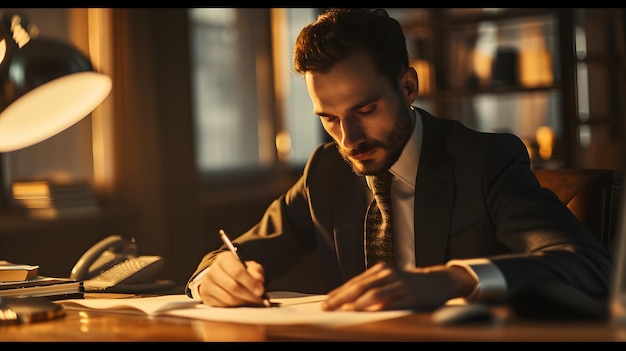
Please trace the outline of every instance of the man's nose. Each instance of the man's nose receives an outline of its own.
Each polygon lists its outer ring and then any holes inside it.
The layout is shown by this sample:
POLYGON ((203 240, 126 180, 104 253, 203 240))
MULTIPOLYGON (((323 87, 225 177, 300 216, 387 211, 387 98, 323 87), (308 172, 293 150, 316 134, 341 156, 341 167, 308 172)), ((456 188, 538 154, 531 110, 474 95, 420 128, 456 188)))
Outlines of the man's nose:
POLYGON ((356 119, 348 117, 342 120, 341 127, 342 137, 341 139, 342 147, 346 149, 353 149, 357 147, 364 139, 364 135, 361 124, 356 119))

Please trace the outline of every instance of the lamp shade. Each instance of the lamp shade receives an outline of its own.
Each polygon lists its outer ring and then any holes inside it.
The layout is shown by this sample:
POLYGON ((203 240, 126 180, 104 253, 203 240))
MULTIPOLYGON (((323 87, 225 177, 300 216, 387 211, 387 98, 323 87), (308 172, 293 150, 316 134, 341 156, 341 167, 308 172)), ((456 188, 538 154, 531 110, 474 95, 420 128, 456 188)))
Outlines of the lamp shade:
POLYGON ((25 30, 24 18, 19 15, 9 15, 2 18, 0 24, 0 152, 7 152, 30 146, 53 136, 70 127, 91 113, 109 94, 112 83, 109 77, 95 71, 89 59, 72 45, 56 39, 36 37, 31 39, 25 30))

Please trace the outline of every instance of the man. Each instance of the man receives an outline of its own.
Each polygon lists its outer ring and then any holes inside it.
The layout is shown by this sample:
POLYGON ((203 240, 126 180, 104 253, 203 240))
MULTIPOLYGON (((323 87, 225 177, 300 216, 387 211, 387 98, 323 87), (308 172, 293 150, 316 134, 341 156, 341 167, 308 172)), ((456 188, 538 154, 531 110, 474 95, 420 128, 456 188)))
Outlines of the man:
POLYGON ((305 27, 298 36, 294 51, 294 67, 304 78, 317 115, 333 142, 318 147, 311 156, 300 179, 283 195, 271 203, 260 222, 235 240, 246 257, 247 269, 223 247, 206 255, 189 281, 186 293, 212 306, 262 305, 265 283, 285 272, 309 252, 318 250, 326 282, 331 289, 322 307, 326 310, 435 309, 454 297, 477 301, 504 302, 515 291, 537 284, 561 283, 594 297, 606 297, 612 266, 610 255, 575 218, 551 191, 541 188, 530 168, 529 156, 523 143, 515 135, 475 132, 454 121, 435 117, 411 105, 417 96, 418 78, 415 70, 409 66, 404 35, 398 22, 381 10, 349 9, 332 9, 320 15, 317 21, 305 27), (370 177, 389 171, 394 175, 392 185, 393 253, 393 264, 379 263, 365 269, 364 219, 372 195, 368 185, 370 177))

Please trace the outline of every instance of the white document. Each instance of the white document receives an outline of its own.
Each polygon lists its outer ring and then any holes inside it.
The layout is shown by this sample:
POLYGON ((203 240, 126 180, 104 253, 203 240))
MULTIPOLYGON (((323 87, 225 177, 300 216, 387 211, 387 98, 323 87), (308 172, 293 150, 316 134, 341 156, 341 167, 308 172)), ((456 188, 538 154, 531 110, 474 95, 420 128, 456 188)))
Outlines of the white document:
POLYGON ((106 298, 84 299, 73 299, 59 300, 54 302, 61 304, 66 308, 71 309, 89 309, 100 310, 108 312, 142 314, 155 316, 166 314, 169 310, 191 308, 199 304, 199 300, 194 300, 183 294, 181 295, 167 295, 152 297, 122 298, 106 298))
POLYGON ((163 315, 204 320, 254 324, 267 324, 278 325, 299 324, 318 325, 338 327, 400 317, 413 313, 409 310, 366 312, 338 311, 325 311, 321 310, 321 304, 325 299, 327 295, 315 295, 281 291, 268 293, 272 303, 280 303, 279 307, 212 307, 201 304, 198 300, 193 300, 185 295, 169 295, 154 297, 145 297, 121 299, 80 299, 58 300, 68 309, 92 309, 120 313, 141 313, 154 316, 163 315))

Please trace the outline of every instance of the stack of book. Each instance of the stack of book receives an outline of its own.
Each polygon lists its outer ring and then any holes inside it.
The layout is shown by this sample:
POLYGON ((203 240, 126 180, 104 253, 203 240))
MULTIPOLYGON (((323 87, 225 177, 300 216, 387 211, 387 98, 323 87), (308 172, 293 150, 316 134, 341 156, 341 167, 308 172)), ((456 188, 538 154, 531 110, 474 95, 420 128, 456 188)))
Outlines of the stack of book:
POLYGON ((37 276, 39 267, 38 265, 21 264, 17 264, 2 260, 0 263, 0 282, 4 282, 23 281, 28 280, 37 276))
POLYGON ((90 184, 86 182, 65 184, 43 181, 20 181, 12 183, 12 191, 13 201, 18 211, 22 212, 31 218, 44 219, 51 219, 96 214, 101 210, 95 194, 90 184))
POLYGON ((10 297, 12 298, 39 297, 54 301, 54 300, 74 298, 84 298, 84 293, 83 282, 72 279, 42 276, 38 274, 39 265, 17 264, 6 261, 0 261, 0 298, 10 297))
POLYGON ((84 291, 83 282, 67 278, 50 277, 42 276, 37 276, 28 280, 22 281, 0 282, 0 298, 9 297, 17 297, 21 298, 30 297, 41 297, 52 301, 65 299, 84 298, 84 291))

